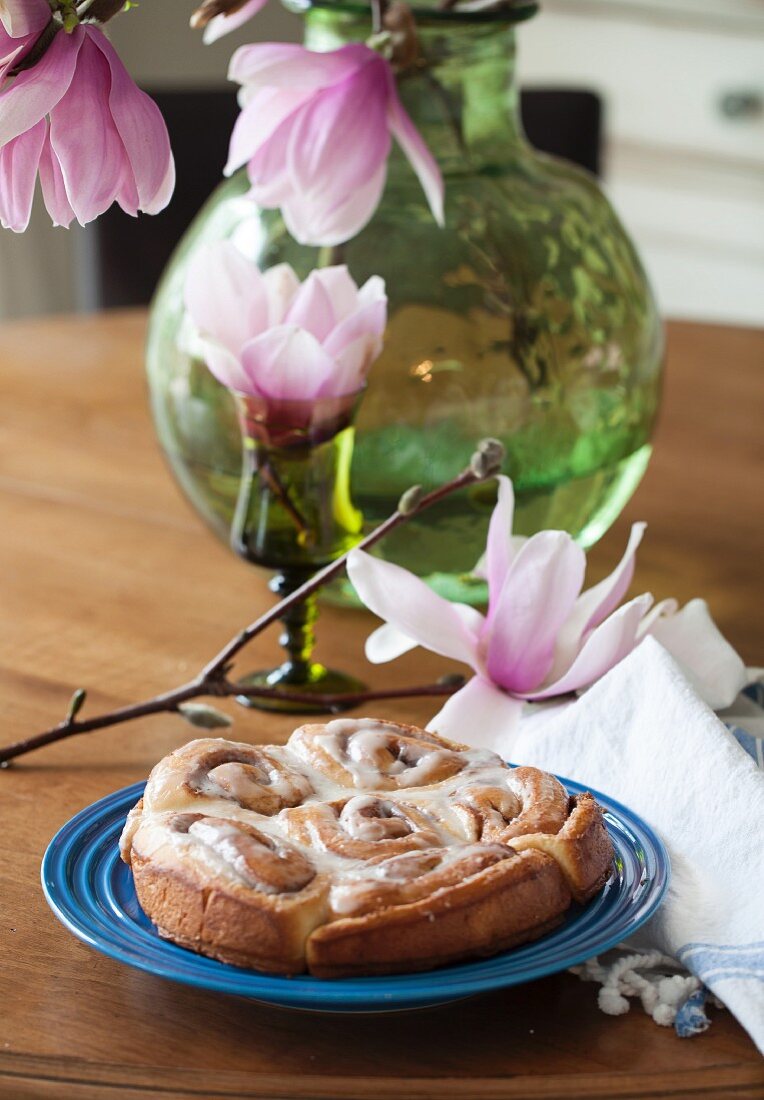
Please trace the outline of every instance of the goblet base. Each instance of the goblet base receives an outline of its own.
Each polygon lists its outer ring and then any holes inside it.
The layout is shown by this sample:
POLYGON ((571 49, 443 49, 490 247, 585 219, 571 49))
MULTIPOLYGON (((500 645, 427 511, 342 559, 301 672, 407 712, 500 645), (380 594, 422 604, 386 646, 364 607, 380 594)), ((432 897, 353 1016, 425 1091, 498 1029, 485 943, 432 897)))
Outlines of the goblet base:
POLYGON ((238 681, 243 688, 266 688, 275 689, 287 696, 292 692, 297 698, 250 697, 245 695, 237 696, 237 702, 249 708, 285 713, 306 714, 319 714, 339 712, 355 705, 352 699, 344 704, 341 696, 353 696, 365 690, 366 685, 358 679, 338 671, 329 669, 318 663, 300 664, 288 661, 275 669, 259 671, 249 674, 238 681), (332 696, 331 703, 324 702, 321 696, 332 696), (304 698, 311 695, 316 695, 315 701, 304 698))

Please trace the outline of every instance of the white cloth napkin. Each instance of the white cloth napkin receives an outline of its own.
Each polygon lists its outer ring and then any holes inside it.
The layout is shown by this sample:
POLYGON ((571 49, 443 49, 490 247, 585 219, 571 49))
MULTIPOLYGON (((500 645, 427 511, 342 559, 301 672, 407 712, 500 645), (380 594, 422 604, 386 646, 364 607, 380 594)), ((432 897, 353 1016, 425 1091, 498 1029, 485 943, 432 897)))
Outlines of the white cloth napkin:
POLYGON ((662 906, 630 944, 639 950, 670 955, 700 979, 738 1019, 764 1054, 764 773, 698 695, 660 643, 649 638, 573 704, 521 722, 511 747, 511 759, 549 770, 598 789, 625 803, 657 830, 669 850, 672 866, 671 885, 662 906))

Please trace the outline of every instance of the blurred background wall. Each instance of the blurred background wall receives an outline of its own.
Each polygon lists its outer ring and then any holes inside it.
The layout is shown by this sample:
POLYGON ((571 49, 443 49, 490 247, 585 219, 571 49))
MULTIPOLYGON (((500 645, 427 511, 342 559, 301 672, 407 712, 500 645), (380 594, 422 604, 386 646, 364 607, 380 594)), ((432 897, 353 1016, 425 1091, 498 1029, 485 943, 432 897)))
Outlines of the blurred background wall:
POLYGON ((600 93, 604 101, 606 137, 604 175, 608 194, 641 250, 664 312, 670 316, 764 325, 764 2, 760 0, 543 0, 543 13, 523 29, 519 53, 522 81, 527 85, 542 83, 580 84, 600 93))
MULTIPOLYGON (((541 16, 519 29, 520 76, 524 86, 588 88, 602 96, 605 115, 605 187, 643 254, 665 315, 764 326, 764 0, 546 0, 541 16)), ((186 24, 193 5, 182 0, 144 0, 139 10, 112 23, 112 38, 132 75, 147 88, 226 88, 226 65, 235 46, 250 40, 300 40, 300 21, 272 3, 242 31, 206 48, 186 24)), ((0 318, 90 308, 95 299, 88 229, 53 230, 39 205, 26 236, 0 230, 0 318)))

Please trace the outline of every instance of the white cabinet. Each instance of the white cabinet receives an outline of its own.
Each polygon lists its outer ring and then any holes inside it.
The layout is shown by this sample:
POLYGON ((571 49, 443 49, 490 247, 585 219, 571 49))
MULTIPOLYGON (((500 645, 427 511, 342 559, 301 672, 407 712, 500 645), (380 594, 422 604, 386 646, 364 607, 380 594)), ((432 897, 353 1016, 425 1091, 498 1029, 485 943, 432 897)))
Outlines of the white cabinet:
POLYGON ((602 96, 605 108, 605 187, 636 240, 652 276, 664 312, 670 316, 764 325, 764 5, 757 0, 600 0, 548 0, 538 18, 520 29, 520 77, 524 85, 564 85, 590 88, 602 96))

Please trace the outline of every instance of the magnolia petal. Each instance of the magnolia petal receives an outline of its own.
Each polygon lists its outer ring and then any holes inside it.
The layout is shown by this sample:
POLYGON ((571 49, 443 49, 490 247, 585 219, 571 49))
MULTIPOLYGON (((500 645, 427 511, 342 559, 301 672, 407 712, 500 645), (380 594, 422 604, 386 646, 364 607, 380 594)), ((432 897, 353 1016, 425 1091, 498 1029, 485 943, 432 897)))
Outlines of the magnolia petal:
POLYGON ((295 118, 291 128, 287 154, 287 168, 296 192, 324 190, 326 203, 340 202, 373 179, 387 159, 391 143, 386 117, 386 63, 372 51, 368 51, 370 60, 348 80, 316 92, 295 118))
POLYGON ((200 343, 200 351, 209 370, 218 381, 227 388, 243 393, 253 393, 250 380, 237 356, 232 354, 230 350, 214 340, 202 339, 200 343))
MULTIPOLYGON (((404 654, 419 645, 417 641, 391 623, 384 623, 367 638, 365 652, 367 658, 372 664, 386 663, 404 654)), ((477 636, 482 626, 483 618, 476 610, 468 605, 455 603, 451 605, 470 634, 477 636)))
POLYGON ((32 36, 25 39, 18 39, 10 38, 0 27, 0 88, 6 77, 31 47, 34 41, 32 36))
POLYGON ((113 120, 109 107, 111 75, 108 63, 89 35, 85 35, 80 49, 76 68, 68 89, 50 113, 50 138, 51 146, 60 164, 68 198, 77 219, 83 226, 96 218, 112 205, 121 186, 123 174, 130 170, 122 141, 113 120))
POLYGON ((341 244, 357 235, 370 220, 379 203, 386 179, 386 164, 382 163, 377 175, 364 186, 359 188, 340 205, 328 200, 326 189, 310 194, 295 194, 283 203, 282 212, 286 228, 299 244, 315 246, 332 246, 341 244))
POLYGON ((302 284, 285 317, 284 322, 304 329, 312 333, 322 344, 334 325, 333 303, 323 282, 319 277, 319 272, 314 270, 302 284))
POLYGON ((287 263, 281 263, 274 266, 266 271, 263 275, 268 304, 268 326, 273 327, 282 323, 289 309, 291 303, 299 291, 300 282, 291 266, 287 263))
POLYGON ((210 44, 227 34, 237 29, 243 25, 263 8, 268 0, 246 0, 243 6, 237 11, 227 14, 222 14, 214 17, 203 30, 203 44, 210 44))
POLYGON ((486 636, 487 648, 487 668, 492 680, 507 690, 519 693, 529 692, 541 684, 552 666, 555 640, 561 625, 568 616, 582 585, 585 569, 585 552, 563 531, 541 531, 526 542, 510 565, 499 598, 491 608, 486 636))
POLYGON ((358 303, 359 307, 364 307, 379 302, 387 304, 386 286, 383 278, 372 274, 358 291, 358 303))
POLYGON ((281 206, 295 195, 293 182, 286 167, 286 148, 289 138, 289 131, 292 121, 288 120, 254 155, 247 164, 247 173, 252 186, 248 196, 262 209, 269 209, 281 206))
POLYGON ((640 622, 652 604, 652 595, 645 594, 635 598, 617 610, 591 633, 570 667, 560 678, 539 690, 524 693, 524 697, 533 700, 540 700, 577 691, 588 686, 601 677, 631 652, 637 643, 640 622))
POLYGON ((51 19, 51 10, 47 0, 0 0, 0 22, 9 36, 13 38, 20 38, 27 35, 39 33, 51 19))
MULTIPOLYGON (((387 301, 384 281, 378 277, 373 277, 375 294, 367 293, 365 304, 361 304, 357 310, 344 318, 324 339, 326 350, 334 356, 338 356, 351 344, 365 336, 381 337, 384 332, 387 321, 387 301)), ((368 288, 371 279, 364 289, 368 288)))
POLYGON ((485 572, 489 590, 489 609, 491 603, 498 601, 514 554, 511 538, 514 512, 514 492, 511 480, 504 475, 498 475, 496 479, 498 484, 497 501, 490 520, 485 555, 485 572))
POLYGON ((626 549, 620 562, 609 576, 579 597, 582 608, 589 611, 589 617, 585 620, 584 634, 598 625, 614 611, 628 590, 634 574, 636 552, 642 540, 647 524, 643 522, 637 522, 632 525, 626 549))
POLYGON ((365 645, 365 655, 368 661, 375 664, 387 663, 418 647, 418 642, 389 622, 376 629, 367 639, 365 645))
POLYGON ((679 609, 679 604, 677 600, 673 598, 667 598, 653 605, 645 616, 644 615, 639 625, 637 633, 637 640, 640 641, 650 632, 655 622, 662 617, 675 614, 679 609))
MULTIPOLYGON (((487 582, 488 578, 487 563, 487 554, 484 552, 471 570, 472 575, 477 578, 487 582)), ((509 539, 510 553, 512 560, 522 547, 528 540, 528 536, 512 535, 509 539)))
POLYGON ((331 378, 321 391, 320 396, 339 396, 356 392, 364 388, 369 369, 382 350, 382 338, 370 333, 361 336, 350 344, 338 355, 333 357, 335 361, 335 369, 331 378))
POLYGON ((390 73, 390 82, 388 116, 390 129, 418 177, 436 222, 439 226, 444 226, 444 183, 439 167, 400 101, 394 79, 390 73))
POLYGON ((243 346, 240 358, 249 383, 246 392, 257 393, 277 400, 312 400, 334 369, 334 362, 311 333, 291 325, 284 324, 270 329, 243 346))
POLYGON ((288 89, 300 88, 314 91, 344 80, 358 69, 367 59, 369 48, 359 43, 349 45, 333 51, 319 52, 310 50, 301 45, 285 43, 259 43, 242 46, 234 52, 229 66, 228 79, 239 84, 260 88, 268 86, 273 88, 288 89))
POLYGON ((237 357, 247 342, 267 329, 269 325, 269 303, 264 279, 256 266, 246 259, 230 241, 224 241, 200 248, 194 253, 188 267, 184 290, 186 307, 195 326, 205 336, 211 336, 237 357))
POLYGON ((417 643, 437 654, 457 660, 476 668, 479 663, 477 630, 482 624, 482 616, 476 611, 471 625, 466 625, 464 616, 454 609, 454 605, 434 593, 422 580, 400 567, 356 549, 348 556, 347 573, 359 597, 368 608, 381 618, 391 623, 417 643))
POLYGON ((47 115, 68 90, 74 74, 85 33, 82 27, 78 27, 70 34, 58 32, 47 50, 34 66, 21 72, 13 81, 10 87, 0 93, 0 147, 31 128, 47 115))
POLYGON ((640 522, 632 525, 627 547, 620 562, 608 577, 579 596, 568 619, 562 626, 558 635, 555 651, 555 660, 550 676, 555 677, 568 667, 580 647, 582 639, 614 611, 625 595, 633 578, 636 551, 641 543, 647 524, 640 522))
MULTIPOLYGON (((238 116, 231 135, 228 158, 224 171, 224 175, 230 175, 242 165, 250 161, 279 133, 285 149, 288 136, 288 129, 282 129, 314 93, 303 88, 263 88, 250 98, 238 116)), ((269 179, 268 165, 262 165, 258 168, 250 165, 250 177, 254 182, 269 179)))
POLYGON ((461 689, 447 700, 446 705, 428 722, 427 729, 446 737, 479 748, 490 749, 506 759, 511 755, 511 746, 517 730, 523 707, 523 701, 505 693, 488 680, 476 675, 461 689))
POLYGON ((28 227, 41 153, 47 135, 47 122, 42 120, 32 128, 0 148, 0 223, 2 227, 17 232, 22 232, 28 227))
POLYGON ((167 128, 160 110, 151 98, 137 87, 125 68, 114 48, 101 30, 92 26, 86 27, 91 42, 99 49, 109 66, 111 79, 109 98, 109 110, 125 151, 128 170, 132 173, 138 195, 139 209, 148 214, 156 214, 166 207, 173 193, 175 182, 175 169, 167 128))
POLYGON ((705 600, 693 599, 676 613, 659 616, 648 631, 677 661, 691 684, 712 709, 718 710, 730 705, 747 682, 745 665, 738 654, 721 633, 712 618, 705 600))
POLYGON ((57 157, 51 146, 49 138, 47 135, 40 158, 39 173, 42 192, 45 204, 54 225, 68 228, 75 216, 67 195, 62 169, 57 157))
MULTIPOLYGON (((378 277, 373 277, 359 290, 346 265, 336 265, 317 269, 315 273, 316 277, 324 287, 332 302, 332 307, 336 324, 356 311, 360 305, 365 304, 366 287, 378 277)), ((379 280, 382 284, 384 294, 384 282, 379 280)))

